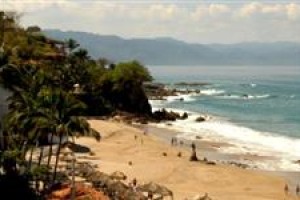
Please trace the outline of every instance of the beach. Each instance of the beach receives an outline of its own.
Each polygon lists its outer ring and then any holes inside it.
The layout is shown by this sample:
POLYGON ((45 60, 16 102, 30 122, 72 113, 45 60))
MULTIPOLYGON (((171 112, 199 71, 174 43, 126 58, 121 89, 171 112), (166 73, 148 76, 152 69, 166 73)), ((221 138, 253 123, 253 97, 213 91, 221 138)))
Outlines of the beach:
MULTIPOLYGON (((128 177, 128 182, 136 178, 139 184, 146 183, 152 181, 165 186, 172 190, 174 194, 174 199, 182 200, 186 198, 192 199, 196 195, 203 196, 206 192, 212 199, 229 200, 258 200, 297 199, 294 195, 295 188, 290 188, 290 194, 286 195, 284 192, 285 179, 279 176, 256 170, 244 169, 239 167, 223 164, 209 165, 202 162, 191 162, 189 159, 191 153, 189 149, 181 146, 171 146, 171 144, 156 135, 160 133, 156 129, 155 134, 151 133, 152 129, 148 128, 145 136, 144 130, 121 122, 116 122, 108 120, 95 120, 91 119, 89 122, 92 128, 100 132, 102 136, 101 142, 97 142, 89 138, 80 138, 76 140, 76 143, 88 146, 94 152, 97 159, 91 161, 99 166, 99 170, 107 173, 111 173, 115 171, 123 171, 128 177), (181 157, 177 156, 179 152, 183 153, 181 157)), ((203 156, 199 155, 200 159, 203 156)))

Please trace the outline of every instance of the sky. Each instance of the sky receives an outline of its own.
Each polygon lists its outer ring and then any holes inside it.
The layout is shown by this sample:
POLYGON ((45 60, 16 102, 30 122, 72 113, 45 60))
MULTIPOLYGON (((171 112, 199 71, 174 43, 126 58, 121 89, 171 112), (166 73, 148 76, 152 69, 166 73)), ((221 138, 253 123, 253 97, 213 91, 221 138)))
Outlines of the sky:
POLYGON ((251 42, 268 42, 285 41, 300 42, 300 0, 287 1, 279 0, 259 0, 257 1, 245 0, 139 0, 0 0, 0 9, 9 10, 13 10, 22 13, 21 23, 25 26, 38 25, 44 29, 60 29, 64 31, 70 30, 75 31, 90 32, 103 35, 115 35, 127 38, 145 38, 170 37, 188 42, 199 43, 228 43, 251 42))

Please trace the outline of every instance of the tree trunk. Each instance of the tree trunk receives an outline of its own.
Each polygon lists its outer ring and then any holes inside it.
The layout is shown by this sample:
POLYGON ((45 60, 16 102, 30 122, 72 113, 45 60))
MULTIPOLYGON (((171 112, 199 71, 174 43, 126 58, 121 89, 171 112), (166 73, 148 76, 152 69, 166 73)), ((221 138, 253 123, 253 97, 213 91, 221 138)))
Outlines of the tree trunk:
POLYGON ((38 164, 40 166, 42 162, 44 152, 44 148, 43 145, 40 149, 40 152, 38 164))
POLYGON ((50 165, 52 156, 53 146, 53 133, 51 133, 50 144, 49 152, 48 153, 47 168, 49 170, 47 174, 47 181, 46 186, 43 187, 46 188, 44 187, 48 188, 50 181, 51 183, 50 169, 50 165))
POLYGON ((33 151, 34 149, 32 145, 30 151, 30 156, 28 166, 29 171, 31 168, 32 163, 33 151))
POLYGON ((47 167, 50 168, 51 159, 52 157, 53 143, 53 133, 51 133, 50 143, 50 147, 48 155, 47 167))
POLYGON ((26 154, 29 149, 30 148, 26 145, 28 145, 27 141, 24 141, 21 151, 21 160, 25 161, 26 159, 26 154))
POLYGON ((61 151, 62 134, 60 132, 59 139, 59 143, 57 152, 56 156, 56 160, 54 168, 53 182, 55 182, 57 172, 57 168, 59 160, 60 151, 61 151))

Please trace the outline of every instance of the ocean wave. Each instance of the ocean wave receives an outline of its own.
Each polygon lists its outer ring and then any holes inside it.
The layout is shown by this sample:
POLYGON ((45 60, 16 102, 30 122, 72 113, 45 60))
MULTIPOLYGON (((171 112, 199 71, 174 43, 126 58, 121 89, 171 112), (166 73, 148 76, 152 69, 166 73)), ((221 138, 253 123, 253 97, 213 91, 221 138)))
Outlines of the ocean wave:
POLYGON ((215 95, 219 95, 225 93, 225 91, 224 90, 210 89, 206 89, 204 90, 200 90, 200 94, 211 96, 215 95))
POLYGON ((241 86, 244 86, 249 87, 249 86, 253 88, 254 88, 258 85, 254 83, 249 83, 251 84, 241 84, 241 86))
POLYGON ((190 102, 198 100, 194 97, 198 96, 195 94, 178 94, 180 95, 172 96, 167 96, 163 98, 165 99, 153 100, 149 100, 149 102, 152 106, 157 107, 157 106, 162 107, 160 106, 167 105, 168 103, 177 102, 175 101, 181 102, 179 101, 186 102, 190 102))
MULTIPOLYGON (((275 156, 282 161, 275 166, 278 169, 286 169, 286 167, 282 164, 283 160, 292 164, 292 161, 299 159, 300 145, 300 139, 294 139, 270 133, 265 133, 254 130, 249 128, 243 127, 224 121, 209 121, 201 123, 194 123, 184 126, 185 131, 189 125, 191 127, 191 131, 196 135, 204 133, 208 138, 215 139, 228 142, 234 144, 234 146, 228 147, 223 148, 222 151, 226 153, 232 153, 236 154, 243 153, 248 153, 255 154, 263 156, 275 156), (194 130, 198 130, 197 132, 194 130), (217 138, 213 137, 217 136, 217 138)), ((299 165, 298 168, 299 171, 299 165)))
POLYGON ((193 101, 197 100, 193 97, 196 95, 192 94, 180 94, 176 96, 170 96, 166 97, 166 99, 168 102, 181 101, 186 101, 191 102, 189 101, 193 101))
POLYGON ((217 96, 217 98, 226 99, 239 99, 243 100, 247 99, 245 100, 250 99, 250 100, 253 99, 263 99, 272 97, 272 96, 268 94, 260 95, 247 95, 249 94, 243 95, 236 95, 226 94, 228 95, 217 96))
MULTIPOLYGON (((300 159, 299 151, 300 153, 300 139, 291 138, 272 133, 262 132, 249 128, 241 126, 213 116, 207 121, 199 123, 194 120, 201 114, 193 112, 188 112, 190 117, 186 120, 179 120, 172 123, 172 127, 167 124, 160 124, 158 127, 172 129, 179 133, 178 137, 189 140, 195 140, 197 136, 209 141, 225 143, 231 144, 231 145, 222 147, 217 150, 227 154, 247 155, 248 154, 269 157, 273 158, 269 160, 267 159, 254 161, 253 166, 257 166, 259 168, 267 170, 285 170, 300 171, 300 166, 293 162, 300 159)), ((185 112, 184 110, 168 108, 170 110, 181 113, 185 112)))

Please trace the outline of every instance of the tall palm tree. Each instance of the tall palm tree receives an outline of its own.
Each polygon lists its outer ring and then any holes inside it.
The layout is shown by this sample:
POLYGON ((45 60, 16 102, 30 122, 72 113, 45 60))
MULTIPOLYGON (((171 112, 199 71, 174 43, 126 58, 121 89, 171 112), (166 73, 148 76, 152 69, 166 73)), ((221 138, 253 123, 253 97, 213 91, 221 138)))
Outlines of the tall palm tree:
POLYGON ((91 130, 88 123, 82 118, 78 116, 84 108, 85 110, 85 105, 74 97, 72 94, 59 89, 60 88, 52 89, 46 88, 40 92, 44 93, 48 93, 45 103, 44 107, 52 107, 47 111, 48 127, 52 134, 59 138, 58 147, 56 154, 56 163, 55 161, 53 180, 56 180, 57 167, 62 144, 63 138, 73 138, 77 134, 85 136, 93 136, 97 139, 101 138, 98 134, 91 130))
POLYGON ((67 48, 69 49, 69 53, 73 52, 76 48, 80 46, 77 42, 77 41, 71 38, 72 39, 67 40, 67 48))

